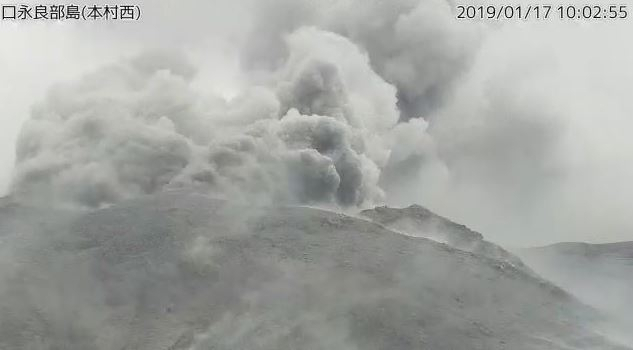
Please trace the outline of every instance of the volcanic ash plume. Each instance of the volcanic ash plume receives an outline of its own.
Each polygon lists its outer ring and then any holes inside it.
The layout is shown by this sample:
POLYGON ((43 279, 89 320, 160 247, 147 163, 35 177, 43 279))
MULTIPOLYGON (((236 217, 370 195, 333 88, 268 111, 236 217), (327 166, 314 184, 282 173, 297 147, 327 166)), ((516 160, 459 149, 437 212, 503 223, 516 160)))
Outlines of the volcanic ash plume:
MULTIPOLYGON (((192 86, 196 71, 182 56, 172 53, 152 52, 105 67, 76 82, 54 87, 45 101, 35 107, 19 138, 13 191, 16 196, 26 199, 52 200, 92 207, 98 207, 124 199, 176 187, 194 187, 227 196, 295 203, 326 203, 341 206, 363 206, 381 200, 383 192, 379 186, 380 175, 390 158, 401 158, 407 154, 424 154, 426 150, 410 150, 396 145, 395 136, 401 133, 396 126, 400 117, 395 88, 383 80, 370 66, 368 57, 345 37, 313 28, 301 28, 287 37, 285 43, 288 53, 282 66, 267 73, 266 83, 255 85, 229 101, 218 97, 207 97, 197 93, 192 86)), ((421 139, 427 139, 425 122, 418 120, 409 125, 421 139)), ((412 147, 419 147, 425 143, 416 142, 412 147)))

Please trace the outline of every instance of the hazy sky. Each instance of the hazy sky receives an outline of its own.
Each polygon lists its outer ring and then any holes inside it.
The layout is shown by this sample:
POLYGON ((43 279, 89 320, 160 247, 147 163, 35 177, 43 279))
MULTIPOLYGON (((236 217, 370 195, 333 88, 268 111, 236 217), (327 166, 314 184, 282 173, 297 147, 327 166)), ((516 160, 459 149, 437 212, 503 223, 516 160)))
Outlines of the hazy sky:
MULTIPOLYGON (((633 217, 628 213, 633 206, 633 139, 630 134, 633 123, 633 40, 633 18, 604 23, 545 21, 516 21, 485 23, 481 41, 464 71, 459 73, 445 93, 445 98, 424 115, 432 121, 429 131, 449 172, 448 178, 438 179, 431 175, 416 183, 406 182, 406 189, 395 189, 387 202, 401 205, 418 202, 483 232, 486 236, 505 244, 516 245, 540 244, 564 240, 609 241, 633 239, 633 217)), ((195 84, 201 91, 214 92, 229 98, 237 94, 244 84, 238 54, 252 34, 248 31, 260 18, 249 2, 203 1, 149 1, 140 3, 145 14, 141 21, 132 23, 0 23, 0 193, 8 192, 13 166, 14 145, 22 123, 28 118, 31 106, 42 100, 50 86, 61 81, 71 81, 102 65, 150 48, 159 47, 182 50, 190 56, 200 71, 195 84)), ((481 23, 466 23, 446 23, 447 28, 480 30, 481 23)), ((331 6, 332 1, 322 1, 323 7, 331 6)), ((319 0, 311 0, 312 6, 319 6, 319 0)), ((435 74, 431 69, 424 77, 435 74)))

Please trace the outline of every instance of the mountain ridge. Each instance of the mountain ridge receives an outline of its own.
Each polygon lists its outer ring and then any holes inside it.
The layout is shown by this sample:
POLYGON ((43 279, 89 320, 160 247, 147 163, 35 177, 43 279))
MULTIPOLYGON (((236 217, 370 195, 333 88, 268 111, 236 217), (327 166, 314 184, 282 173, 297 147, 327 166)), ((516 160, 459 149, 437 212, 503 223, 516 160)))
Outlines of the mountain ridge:
MULTIPOLYGON (((0 249, 0 261, 9 253, 18 264, 2 266, 0 289, 0 344, 3 349, 176 349, 385 349, 538 349, 629 349, 609 342, 593 326, 602 316, 559 289, 511 265, 422 237, 414 237, 385 229, 382 225, 334 212, 303 207, 255 207, 194 193, 173 192, 141 197, 99 210, 84 212, 56 223, 44 234, 36 229, 6 232, 8 226, 1 226, 4 249, 0 249)), ((22 225, 32 223, 23 217, 22 225)))

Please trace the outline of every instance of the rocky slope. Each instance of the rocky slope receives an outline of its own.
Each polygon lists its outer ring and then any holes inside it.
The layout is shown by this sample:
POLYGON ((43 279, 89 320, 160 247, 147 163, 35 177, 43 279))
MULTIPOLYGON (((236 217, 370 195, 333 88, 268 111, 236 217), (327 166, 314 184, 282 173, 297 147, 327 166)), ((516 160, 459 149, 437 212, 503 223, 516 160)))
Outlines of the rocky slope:
MULTIPOLYGON (((560 289, 510 262, 472 248, 468 251, 420 237, 401 234, 376 223, 326 211, 300 207, 262 208, 216 200, 200 194, 173 192, 131 200, 105 209, 82 213, 53 212, 16 205, 0 207, 0 240, 0 349, 166 349, 342 349, 430 349, 434 350, 491 349, 628 349, 608 342, 596 327, 602 317, 560 289), (8 220, 19 213, 19 220, 8 220)), ((460 236, 459 225, 449 235, 460 236)))
POLYGON ((464 225, 458 224, 438 215, 419 205, 412 205, 406 208, 400 208, 378 207, 360 212, 362 216, 381 224, 392 230, 415 237, 423 237, 447 244, 457 249, 470 252, 514 265, 519 269, 529 270, 518 258, 501 247, 484 239, 483 235, 470 229, 464 225))

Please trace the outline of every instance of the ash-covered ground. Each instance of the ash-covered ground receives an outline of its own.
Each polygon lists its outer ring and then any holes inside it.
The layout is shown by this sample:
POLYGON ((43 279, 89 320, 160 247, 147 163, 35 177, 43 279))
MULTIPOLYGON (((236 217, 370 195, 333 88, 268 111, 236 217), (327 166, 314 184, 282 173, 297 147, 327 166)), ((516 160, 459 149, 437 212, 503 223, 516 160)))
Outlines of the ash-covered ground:
POLYGON ((263 207, 217 199, 190 191, 171 191, 128 200, 103 209, 84 211, 26 206, 5 198, 0 210, 0 349, 113 349, 278 349, 483 349, 629 349, 607 340, 603 327, 606 317, 526 268, 518 258, 461 225, 445 220, 416 205, 405 209, 379 208, 361 213, 364 219, 318 209, 296 206, 263 207), (406 227, 393 230, 394 218, 421 223, 417 231, 404 234, 406 227), (426 237, 442 236, 444 244, 426 237))

